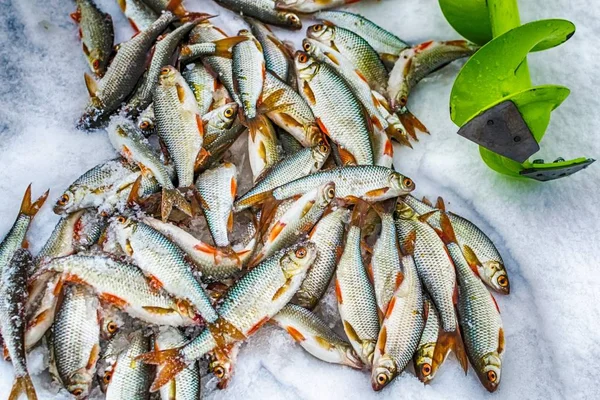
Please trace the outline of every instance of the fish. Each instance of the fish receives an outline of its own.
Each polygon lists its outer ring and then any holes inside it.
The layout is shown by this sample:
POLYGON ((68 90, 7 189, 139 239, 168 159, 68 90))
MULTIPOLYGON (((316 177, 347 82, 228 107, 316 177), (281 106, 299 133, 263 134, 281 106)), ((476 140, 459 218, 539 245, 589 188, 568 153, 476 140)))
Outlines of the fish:
POLYGON ((123 314, 117 309, 115 307, 109 306, 104 307, 100 306, 98 309, 98 313, 100 322, 100 338, 104 340, 110 340, 125 329, 127 330, 129 322, 128 317, 123 314))
POLYGON ((76 0, 77 9, 70 16, 79 26, 79 34, 82 41, 83 51, 91 70, 96 76, 101 77, 105 74, 113 49, 114 35, 113 23, 110 14, 102 12, 92 0, 76 0))
POLYGON ((158 183, 154 177, 144 177, 138 167, 130 165, 122 158, 117 158, 102 163, 92 168, 75 180, 59 198, 52 209, 58 215, 66 215, 83 209, 95 207, 105 212, 110 212, 129 197, 137 179, 142 176, 137 195, 144 197, 160 190, 158 183))
POLYGON ((361 252, 361 232, 364 221, 363 217, 368 209, 368 204, 359 202, 353 211, 352 220, 346 234, 344 248, 337 264, 334 281, 338 309, 346 335, 363 364, 370 369, 373 365, 375 348, 380 327, 377 304, 375 294, 364 264, 361 252))
POLYGON ((222 348, 228 344, 242 340, 252 335, 287 304, 300 285, 316 256, 316 247, 310 243, 298 243, 293 246, 280 252, 265 260, 235 283, 227 293, 219 309, 219 313, 229 325, 228 330, 221 335, 216 335, 209 330, 204 330, 200 335, 183 346, 157 352, 150 352, 137 358, 143 362, 163 367, 152 385, 151 391, 155 391, 168 382, 188 365, 216 348, 222 348))
POLYGON ((107 387, 112 377, 119 354, 125 351, 129 345, 129 341, 127 338, 128 334, 122 331, 121 331, 108 340, 101 347, 101 351, 97 366, 96 378, 102 393, 106 393, 107 387))
POLYGON ((296 30, 301 29, 302 25, 300 18, 296 14, 284 11, 275 10, 275 2, 272 0, 215 0, 216 3, 235 12, 258 19, 260 21, 268 24, 281 26, 290 29, 296 30))
MULTIPOLYGON (((493 296, 486 288, 482 281, 477 277, 478 271, 476 267, 470 265, 464 257, 455 237, 451 222, 446 214, 441 214, 440 221, 442 229, 442 237, 448 249, 450 255, 455 262, 459 284, 458 304, 457 308, 465 346, 468 357, 483 386, 490 392, 496 391, 501 381, 502 371, 502 361, 505 349, 505 340, 503 326, 499 308, 493 296)), ((438 352, 439 343, 434 352, 434 363, 445 354, 438 352)))
POLYGON ((402 271, 401 255, 398 240, 393 213, 397 199, 391 199, 381 203, 376 203, 372 206, 377 212, 381 221, 381 231, 379 236, 372 249, 372 255, 369 268, 372 275, 373 281, 374 291, 380 315, 382 319, 388 309, 388 305, 394 293, 402 283, 405 277, 402 271))
POLYGON ((236 36, 234 37, 226 37, 222 39, 213 41, 214 42, 188 44, 181 47, 179 61, 183 64, 187 64, 203 56, 215 56, 227 58, 232 58, 232 54, 231 49, 237 44, 250 39, 245 36, 236 36))
MULTIPOLYGON (((238 198, 234 204, 234 211, 240 211, 265 200, 273 189, 299 178, 309 176, 319 170, 329 155, 330 151, 330 147, 323 139, 319 144, 310 148, 306 148, 294 154, 283 159, 266 172, 256 184, 246 193, 238 198)), ((328 183, 327 179, 320 183, 328 183)))
POLYGON ((197 166, 207 154, 202 148, 204 132, 202 119, 193 93, 179 72, 173 66, 166 66, 161 69, 158 83, 155 87, 153 96, 154 102, 154 108, 157 124, 157 133, 165 144, 174 163, 180 188, 193 186, 194 181, 194 172, 197 166))
POLYGON ((320 12, 315 14, 315 18, 351 31, 357 34, 367 41, 372 48, 378 53, 386 66, 395 62, 402 51, 411 46, 395 35, 361 15, 341 10, 330 10, 320 12))
MULTIPOLYGON (((475 265, 478 270, 478 275, 487 286, 498 293, 508 295, 510 291, 509 277, 502 258, 499 252, 489 237, 474 224, 470 221, 449 211, 447 214, 450 220, 457 239, 457 241, 470 265, 475 265)), ((403 200, 418 213, 425 216, 426 221, 434 228, 439 231, 441 230, 440 221, 440 217, 444 210, 444 206, 439 210, 409 195, 403 200)), ((443 206, 443 201, 440 197, 439 205, 443 206)))
POLYGON ((295 243, 305 235, 316 224, 335 197, 335 184, 328 182, 313 189, 297 199, 281 217, 272 221, 269 227, 265 232, 263 236, 261 245, 250 263, 251 267, 278 251, 295 243))
POLYGON ((311 108, 322 132, 338 145, 339 151, 345 164, 360 165, 373 165, 374 161, 373 151, 370 139, 371 126, 365 115, 362 106, 346 82, 328 65, 320 63, 304 52, 298 51, 295 56, 295 64, 300 92, 307 103, 311 108))
POLYGON ((123 13, 128 20, 135 33, 148 29, 152 24, 152 23, 158 19, 159 13, 156 12, 146 4, 143 0, 117 0, 120 8, 123 13))
MULTIPOLYGON (((193 92, 197 102, 199 113, 204 117, 209 111, 214 102, 213 93, 217 88, 217 80, 207 69, 202 63, 194 63, 182 68, 182 75, 193 92)), ((205 136, 207 135, 206 128, 205 130, 205 136)))
POLYGON ((204 171, 208 167, 221 160, 222 156, 239 137, 244 132, 245 128, 237 117, 238 113, 238 107, 237 103, 233 102, 224 105, 208 113, 203 116, 204 127, 205 131, 204 146, 209 155, 200 167, 200 171, 204 171))
POLYGON ((201 174, 196 181, 196 187, 204 205, 203 210, 209 230, 217 247, 229 247, 231 243, 227 234, 233 230, 233 203, 237 193, 237 169, 235 165, 231 163, 224 163, 214 168, 206 171, 201 174))
POLYGON ((307 28, 307 37, 314 39, 336 50, 353 62, 356 67, 362 74, 373 90, 384 92, 387 86, 388 78, 388 73, 378 54, 369 43, 355 32, 338 26, 323 24, 316 24, 307 28))
POLYGON ((165 290, 178 298, 188 300, 205 322, 212 323, 217 320, 218 316, 204 290, 193 273, 194 269, 184 252, 161 233, 150 226, 133 218, 120 215, 113 219, 111 226, 115 233, 119 243, 124 250, 135 263, 149 278, 151 285, 165 290))
MULTIPOLYGON (((391 111, 388 100, 382 95, 376 91, 372 90, 371 93, 380 115, 384 117, 388 124, 386 131, 389 138, 393 139, 402 145, 412 148, 409 139, 411 138, 416 141, 418 141, 415 129, 419 129, 422 133, 428 133, 427 129, 415 118, 409 120, 413 125, 409 125, 410 131, 405 127, 397 114, 392 112, 391 111)), ((409 118, 408 110, 404 115, 408 116, 404 119, 409 118)))
MULTIPOLYGON (((437 371, 433 369, 433 360, 434 352, 437 342, 438 334, 440 327, 440 323, 439 316, 436 309, 428 295, 424 293, 424 308, 428 311, 424 317, 425 321, 424 327, 417 349, 414 354, 413 359, 415 373, 421 382, 428 383, 433 379, 437 371)), ((442 361, 436 364, 437 369, 444 362, 442 361)))
POLYGON ((353 200, 359 198, 368 202, 377 202, 409 193, 414 190, 415 184, 411 179, 389 168, 374 166, 362 165, 358 166, 346 166, 318 172, 295 180, 277 187, 270 192, 263 193, 258 199, 251 199, 257 202, 273 196, 276 200, 281 200, 305 193, 318 185, 328 182, 334 182, 336 186, 336 197, 340 199, 353 200))
POLYGON ((349 220, 350 214, 348 209, 340 207, 323 216, 309 234, 308 240, 315 244, 317 248, 317 258, 309 270, 305 279, 291 302, 307 309, 314 309, 326 291, 333 276, 339 255, 341 255, 345 228, 345 223, 349 220))
POLYGON ((266 71, 265 61, 262 46, 249 30, 243 29, 238 32, 239 36, 247 37, 249 39, 235 45, 232 50, 232 62, 234 85, 238 95, 244 119, 248 124, 258 116, 258 106, 262 101, 263 88, 266 71))
MULTIPOLYGON (((161 387, 160 392, 161 399, 166 400, 197 400, 201 398, 201 390, 200 373, 198 363, 193 363, 188 366, 179 374, 165 386, 161 387)), ((155 350, 164 350, 183 345, 187 340, 183 334, 177 329, 169 327, 160 331, 156 338, 155 345, 155 350)))
POLYGON ((201 17, 188 22, 186 22, 179 27, 158 40, 154 48, 150 65, 128 101, 127 105, 124 108, 126 114, 135 118, 152 103, 153 90, 159 78, 162 68, 169 65, 173 57, 175 51, 180 42, 184 39, 194 26, 203 21, 201 17))
POLYGON ((5 350, 8 354, 13 366, 15 378, 8 399, 18 399, 23 392, 29 400, 37 400, 36 392, 28 372, 24 341, 25 325, 23 321, 25 317, 25 304, 27 297, 27 271, 31 268, 30 265, 33 261, 30 253, 25 249, 17 249, 12 253, 8 264, 4 265, 0 287, 0 332, 2 336, 5 350))
POLYGON ((109 380, 106 391, 106 400, 114 400, 127 399, 136 400, 147 399, 149 396, 149 389, 152 379, 152 367, 140 362, 136 362, 136 357, 151 350, 151 338, 144 336, 143 331, 136 331, 131 336, 129 345, 126 350, 119 354, 109 380))
POLYGON ((318 11, 337 7, 358 2, 359 0, 276 0, 275 8, 281 10, 287 10, 302 13, 314 13, 318 11))
POLYGON ((376 347, 371 377, 372 388, 376 391, 380 391, 407 367, 418 347, 425 324, 424 317, 427 313, 427 309, 424 309, 423 294, 417 270, 413 256, 414 243, 408 243, 404 248, 406 255, 402 255, 402 267, 403 279, 391 298, 384 317, 379 334, 376 347))
POLYGON ((142 133, 145 137, 149 137, 155 133, 155 118, 153 105, 152 103, 141 113, 136 122, 138 128, 142 133))
POLYGON ((156 13, 160 14, 167 10, 172 12, 176 15, 180 17, 185 16, 188 12, 182 5, 183 0, 143 0, 146 4, 152 8, 156 13))
POLYGON ((60 308, 57 312, 53 326, 51 345, 52 361, 56 370, 58 381, 77 399, 86 399, 90 393, 100 351, 100 330, 97 301, 94 295, 82 286, 73 285, 65 287, 60 308))
POLYGON ((251 29, 252 34, 260 44, 262 48, 265 62, 266 69, 272 73, 277 78, 284 82, 288 82, 291 77, 293 68, 291 51, 288 48, 272 31, 269 26, 251 17, 245 17, 244 19, 251 29))
POLYGON ((312 110, 302 96, 292 87, 279 79, 271 72, 267 70, 263 90, 263 97, 271 102, 271 107, 265 111, 269 119, 275 124, 289 133, 301 143, 305 147, 311 147, 319 143, 323 138, 323 134, 318 125, 312 110))
POLYGON ((103 125, 109 115, 118 108, 134 88, 144 71, 148 52, 159 34, 163 32, 171 22, 175 21, 175 16, 170 12, 165 12, 147 29, 141 32, 126 42, 121 44, 119 49, 102 79, 98 83, 90 75, 85 75, 85 81, 90 97, 90 101, 77 125, 81 129, 97 128, 103 125))
POLYGON ((232 247, 235 253, 225 252, 211 245, 201 241, 186 231, 172 224, 166 223, 150 217, 145 217, 142 221, 152 227, 164 235, 177 245, 181 250, 185 252, 196 268, 201 274, 202 279, 206 281, 218 281, 229 278, 239 272, 243 266, 249 262, 255 247, 256 241, 252 232, 239 246, 233 245, 232 247))
POLYGON ((274 128, 269 119, 260 114, 249 126, 248 147, 249 160, 252 172, 254 184, 263 177, 262 176, 281 160, 282 156, 280 150, 280 145, 274 128))
POLYGON ((214 351, 208 353, 209 366, 209 370, 214 376, 218 380, 217 387, 222 390, 227 388, 228 385, 234 374, 234 367, 236 363, 239 352, 241 346, 241 342, 236 342, 227 346, 223 349, 214 351))
POLYGON ((182 211, 190 217, 192 213, 191 207, 181 192, 179 192, 172 182, 169 171, 152 148, 147 140, 135 127, 132 123, 124 122, 119 124, 113 129, 108 129, 108 136, 114 148, 126 159, 131 163, 137 164, 143 174, 150 175, 154 177, 162 188, 161 212, 161 216, 164 221, 168 218, 174 206, 182 211))
POLYGON ((446 247, 434 229, 425 222, 419 219, 418 214, 400 199, 395 214, 398 237, 402 246, 414 246, 414 259, 418 273, 424 287, 430 295, 433 302, 440 315, 441 329, 435 351, 446 352, 452 349, 466 373, 468 367, 455 309, 458 291, 455 269, 455 265, 449 255, 446 247))
POLYGON ((31 198, 31 183, 26 190, 17 217, 10 230, 0 242, 0 280, 2 277, 3 271, 7 269, 15 252, 20 248, 28 246, 26 239, 27 232, 32 221, 48 197, 49 190, 32 203, 31 198))
POLYGON ((113 305, 133 317, 151 324, 175 326, 188 326, 198 324, 193 318, 196 314, 196 310, 186 300, 172 298, 164 290, 152 286, 142 271, 135 265, 113 259, 105 255, 86 255, 78 254, 65 257, 57 258, 45 264, 41 272, 48 271, 56 272, 61 274, 64 282, 84 283, 91 287, 103 303, 113 305))
POLYGON ((323 361, 330 363, 344 365, 356 369, 362 369, 363 364, 350 343, 339 336, 323 321, 316 315, 310 311, 297 305, 288 304, 271 319, 279 327, 287 332, 302 348, 315 357, 323 361))
POLYGON ((403 50, 389 75, 389 81, 387 87, 387 95, 390 100, 390 105, 394 111, 399 111, 407 105, 409 93, 423 78, 446 65, 458 59, 471 56, 479 48, 464 40, 456 40, 443 42, 433 41, 429 41, 407 49, 403 50))

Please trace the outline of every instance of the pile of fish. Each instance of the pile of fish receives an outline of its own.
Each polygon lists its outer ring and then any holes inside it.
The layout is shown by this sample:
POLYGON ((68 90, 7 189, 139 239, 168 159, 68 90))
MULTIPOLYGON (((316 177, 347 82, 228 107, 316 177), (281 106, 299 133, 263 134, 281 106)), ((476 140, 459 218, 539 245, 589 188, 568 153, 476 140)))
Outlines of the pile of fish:
POLYGON ((118 0, 137 34, 113 50, 113 26, 110 16, 101 12, 90 0, 78 0, 74 18, 79 23, 84 52, 98 80, 85 74, 91 100, 78 124, 82 129, 105 128, 118 156, 83 173, 56 201, 53 211, 62 217, 38 256, 32 257, 26 246, 27 229, 49 193, 32 202, 29 186, 14 225, 0 244, 0 326, 6 358, 12 361, 16 378, 10 400, 25 392, 30 400, 37 397, 27 370, 26 353, 38 345, 49 348, 51 376, 77 399, 87 398, 97 384, 109 399, 138 399, 159 391, 163 399, 199 398, 201 368, 205 361, 223 389, 231 379, 240 345, 268 322, 281 327, 308 352, 323 361, 370 371, 373 390, 381 390, 412 363, 418 379, 429 383, 452 350, 466 372, 469 360, 486 389, 494 391, 500 383, 505 340, 498 305, 488 289, 508 295, 509 281, 501 257, 491 240, 471 222, 446 210, 441 199, 435 205, 411 196, 415 182, 393 169, 393 139, 409 147, 423 126, 406 108, 409 91, 425 76, 451 61, 472 54, 476 48, 464 41, 430 42, 412 46, 359 15, 341 11, 322 11, 314 16, 326 22, 309 27, 300 52, 278 39, 265 23, 300 28, 300 18, 291 11, 312 12, 346 1, 218 0, 220 4, 243 14, 249 28, 230 36, 210 22, 212 16, 187 11, 177 0, 118 0), (341 323, 337 332, 313 312, 328 289, 335 291, 341 323))

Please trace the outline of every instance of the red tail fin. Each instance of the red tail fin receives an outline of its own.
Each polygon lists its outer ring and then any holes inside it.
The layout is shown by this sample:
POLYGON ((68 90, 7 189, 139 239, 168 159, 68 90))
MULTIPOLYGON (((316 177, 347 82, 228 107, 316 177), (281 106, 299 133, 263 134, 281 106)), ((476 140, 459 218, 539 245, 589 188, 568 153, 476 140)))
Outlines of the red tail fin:
POLYGON ((161 351, 155 351, 143 354, 137 357, 136 359, 147 364, 160 365, 161 367, 160 371, 157 375, 149 391, 154 392, 166 384, 171 380, 186 367, 186 363, 183 360, 180 353, 180 348, 174 348, 161 351))
POLYGON ((468 369, 468 362, 466 353, 458 325, 454 331, 450 332, 443 331, 441 328, 433 355, 432 370, 435 372, 444 361, 450 351, 453 351, 466 374, 468 369))
POLYGON ((33 385, 31 379, 29 375, 24 376, 15 378, 12 389, 9 395, 8 400, 17 400, 23 392, 24 392, 29 400, 37 400, 37 396, 33 385))
POLYGON ((23 198, 19 213, 26 215, 32 218, 35 216, 46 200, 50 191, 47 191, 34 202, 31 202, 31 183, 27 188, 23 198))

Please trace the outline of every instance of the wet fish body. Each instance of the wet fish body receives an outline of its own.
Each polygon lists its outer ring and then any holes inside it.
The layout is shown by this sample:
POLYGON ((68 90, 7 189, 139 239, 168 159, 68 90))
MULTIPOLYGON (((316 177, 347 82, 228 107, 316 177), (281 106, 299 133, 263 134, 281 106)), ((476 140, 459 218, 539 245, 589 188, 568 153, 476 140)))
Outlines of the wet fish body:
POLYGON ((286 46, 271 30, 268 26, 253 18, 247 17, 244 20, 250 25, 252 34, 260 42, 264 56, 266 69, 278 78, 284 82, 288 82, 291 71, 293 67, 291 63, 291 56, 290 52, 286 46))
POLYGON ((282 10, 287 10, 302 13, 314 13, 321 10, 325 10, 331 8, 339 7, 344 5, 358 2, 359 0, 276 0, 275 8, 282 10))
POLYGON ((149 398, 149 389, 152 379, 152 367, 140 362, 136 362, 136 357, 150 350, 151 348, 150 338, 145 336, 140 330, 132 334, 129 347, 118 356, 110 381, 107 387, 106 396, 106 400, 119 400, 123 399, 140 400, 149 398))
POLYGON ((254 120, 257 116, 257 108, 259 103, 262 99, 263 88, 266 70, 265 61, 262 47, 250 31, 246 29, 239 31, 238 35, 249 38, 245 41, 237 44, 232 48, 232 64, 234 83, 240 102, 244 117, 247 121, 254 120))
MULTIPOLYGON (((182 75, 192 90, 196 99, 198 105, 198 109, 203 118, 208 113, 213 102, 213 92, 216 90, 217 82, 216 78, 210 73, 202 63, 196 63, 182 69, 182 75)), ((205 132, 206 135, 209 132, 205 132)))
POLYGON ((142 0, 117 0, 122 12, 128 20, 132 28, 137 32, 148 29, 159 16, 160 15, 151 8, 142 0))
POLYGON ((284 11, 275 10, 275 2, 272 0, 215 0, 218 4, 235 12, 255 18, 265 23, 282 26, 291 29, 300 29, 302 26, 300 19, 296 14, 284 11))
POLYGON ((114 33, 112 19, 108 13, 103 13, 95 4, 92 0, 76 0, 77 10, 71 16, 79 25, 80 35, 82 42, 83 51, 91 70, 98 76, 101 77, 105 74, 108 62, 113 51, 114 33))

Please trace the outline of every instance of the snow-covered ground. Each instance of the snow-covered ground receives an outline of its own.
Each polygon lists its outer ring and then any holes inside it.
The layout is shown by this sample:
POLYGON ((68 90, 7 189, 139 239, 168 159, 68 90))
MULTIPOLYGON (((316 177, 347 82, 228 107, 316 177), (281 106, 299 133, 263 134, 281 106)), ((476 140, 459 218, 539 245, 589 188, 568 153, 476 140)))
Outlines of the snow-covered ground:
MULTIPOLYGON (((548 183, 515 180, 494 173, 481 162, 476 145, 456 135, 456 128, 448 116, 448 97, 460 64, 451 65, 420 84, 411 96, 410 108, 431 129, 432 137, 423 137, 413 150, 399 149, 396 158, 400 171, 416 180, 418 195, 443 196, 450 209, 472 220, 491 236, 502 253, 511 278, 511 296, 498 298, 506 334, 506 349, 501 386, 493 396, 487 393, 471 370, 465 378, 454 358, 449 358, 431 385, 423 386, 411 373, 405 373, 378 395, 371 392, 368 374, 321 362, 308 355, 283 332, 267 326, 242 347, 234 379, 226 391, 213 391, 211 381, 204 393, 216 398, 246 399, 343 399, 392 398, 479 399, 600 398, 597 370, 600 366, 600 269, 598 265, 600 258, 600 176, 597 165, 568 178, 548 183)), ((1 1, 0 7, 0 237, 11 227, 27 183, 32 182, 35 195, 50 187, 52 196, 35 221, 29 235, 33 251, 39 250, 59 218, 51 212, 50 204, 78 175, 115 154, 104 132, 84 133, 73 128, 88 99, 82 76, 87 69, 74 25, 67 14, 74 10, 74 2, 59 0, 1 1)), ((599 108, 600 4, 589 0, 521 0, 522 21, 550 18, 567 18, 577 25, 577 34, 562 47, 530 56, 530 67, 534 82, 561 84, 571 88, 572 94, 554 114, 539 158, 550 160, 560 156, 568 159, 583 155, 597 158, 600 153, 600 141, 595 137, 600 130, 599 108)), ((413 44, 432 39, 459 38, 443 18, 436 0, 366 0, 347 8, 365 15, 413 44)), ((221 14, 214 22, 232 35, 243 26, 242 20, 208 0, 186 0, 189 9, 221 14)), ((126 40, 132 33, 114 0, 102 0, 99 6, 111 14, 118 29, 117 41, 126 40)), ((7 397, 12 380, 12 366, 0 361, 0 398, 7 397)), ((47 391, 48 377, 44 373, 33 378, 41 399, 56 398, 55 391, 47 391)), ((299 44, 303 32, 281 34, 299 44)), ((42 358, 36 356, 31 369, 39 373, 42 358)), ((332 306, 326 303, 324 314, 331 314, 332 306)))

